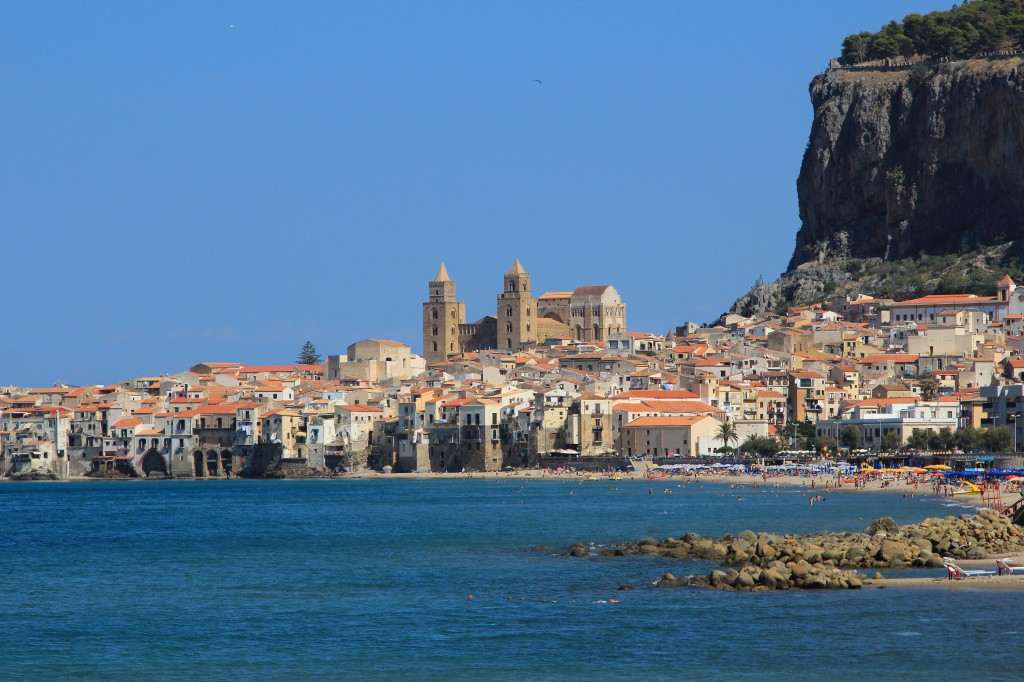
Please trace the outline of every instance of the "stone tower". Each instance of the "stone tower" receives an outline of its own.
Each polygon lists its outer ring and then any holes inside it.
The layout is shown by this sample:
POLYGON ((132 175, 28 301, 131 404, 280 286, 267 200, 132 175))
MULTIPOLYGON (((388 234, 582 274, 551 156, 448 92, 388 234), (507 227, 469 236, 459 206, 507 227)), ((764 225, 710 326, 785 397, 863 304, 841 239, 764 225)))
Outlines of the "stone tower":
POLYGON ((504 275, 504 290, 497 298, 497 350, 509 352, 516 352, 525 344, 538 341, 536 318, 537 301, 530 295, 530 277, 516 258, 511 270, 504 275))
POLYGON ((429 300, 423 304, 423 356, 428 364, 442 362, 450 356, 461 352, 459 332, 460 327, 465 321, 465 304, 456 300, 456 282, 450 279, 443 261, 434 280, 429 283, 429 300))

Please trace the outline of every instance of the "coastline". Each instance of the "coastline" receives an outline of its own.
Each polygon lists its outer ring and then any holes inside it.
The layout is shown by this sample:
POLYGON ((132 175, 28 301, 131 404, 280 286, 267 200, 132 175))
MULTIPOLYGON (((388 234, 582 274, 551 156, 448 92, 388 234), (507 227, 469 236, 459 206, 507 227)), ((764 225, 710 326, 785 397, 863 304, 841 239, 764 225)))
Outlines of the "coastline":
MULTIPOLYGON (((273 479, 233 477, 196 478, 192 477, 167 478, 133 478, 129 477, 95 478, 84 476, 32 482, 54 482, 96 481, 109 482, 177 481, 204 481, 211 482, 233 480, 253 481, 260 480, 336 480, 340 481, 383 480, 511 480, 519 481, 534 480, 552 480, 599 483, 613 481, 621 482, 630 481, 646 483, 653 487, 680 484, 706 483, 727 484, 738 489, 779 487, 812 490, 817 494, 881 493, 936 496, 927 482, 914 483, 899 478, 893 481, 869 480, 857 488, 846 485, 837 485, 834 477, 804 477, 796 475, 779 475, 766 478, 752 474, 704 474, 697 476, 672 476, 654 479, 648 479, 638 474, 620 474, 618 478, 609 475, 584 472, 557 472, 539 469, 519 469, 510 471, 480 472, 438 472, 386 473, 369 470, 305 478, 283 478, 273 479)), ((981 508, 981 497, 978 493, 951 496, 969 507, 981 508)), ((1004 505, 1012 504, 1021 498, 1021 493, 1002 491, 1001 500, 1004 505)), ((0 483, 21 483, 9 478, 0 478, 0 483)))

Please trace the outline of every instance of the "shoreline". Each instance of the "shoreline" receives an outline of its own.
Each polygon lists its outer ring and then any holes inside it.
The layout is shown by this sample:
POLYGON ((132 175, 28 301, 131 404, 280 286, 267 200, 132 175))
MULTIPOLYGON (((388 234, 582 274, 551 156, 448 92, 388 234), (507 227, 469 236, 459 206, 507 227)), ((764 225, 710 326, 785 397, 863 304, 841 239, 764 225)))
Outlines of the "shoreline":
MULTIPOLYGON (((671 476, 651 480, 638 474, 614 476, 584 472, 556 472, 538 469, 485 472, 440 472, 386 473, 370 470, 322 476, 283 478, 214 477, 209 478, 177 477, 171 479, 160 477, 115 477, 107 478, 82 476, 34 481, 19 481, 0 477, 0 484, 34 482, 52 483, 94 481, 102 482, 197 481, 215 482, 220 481, 249 481, 272 480, 280 481, 313 480, 361 481, 366 480, 512 480, 596 482, 640 482, 655 487, 671 484, 713 483, 727 484, 740 490, 777 487, 812 490, 818 493, 840 494, 857 493, 895 493, 955 499, 968 506, 980 508, 982 497, 978 494, 936 495, 932 486, 925 482, 911 482, 901 479, 892 481, 870 480, 855 488, 849 485, 838 485, 833 477, 807 477, 787 475, 764 478, 753 474, 733 474, 689 476, 671 476)), ((1004 505, 1012 504, 1021 498, 1021 493, 1002 491, 1001 500, 1004 505)))

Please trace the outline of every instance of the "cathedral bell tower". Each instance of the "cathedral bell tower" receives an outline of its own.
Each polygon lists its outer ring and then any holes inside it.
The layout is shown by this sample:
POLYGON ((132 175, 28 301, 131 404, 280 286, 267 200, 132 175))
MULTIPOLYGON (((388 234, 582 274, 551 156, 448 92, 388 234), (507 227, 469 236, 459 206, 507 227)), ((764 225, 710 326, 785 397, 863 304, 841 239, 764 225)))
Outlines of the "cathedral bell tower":
POLYGON ((465 305, 456 300, 456 282, 450 279, 443 261, 434 280, 429 282, 429 300, 423 304, 423 355, 428 365, 445 361, 448 357, 462 352, 460 345, 459 328, 465 321, 465 305))
POLYGON ((516 259, 511 269, 505 274, 503 292, 497 296, 497 350, 516 353, 523 345, 536 342, 538 338, 536 323, 536 299, 532 298, 530 292, 530 275, 525 271, 520 262, 516 259))

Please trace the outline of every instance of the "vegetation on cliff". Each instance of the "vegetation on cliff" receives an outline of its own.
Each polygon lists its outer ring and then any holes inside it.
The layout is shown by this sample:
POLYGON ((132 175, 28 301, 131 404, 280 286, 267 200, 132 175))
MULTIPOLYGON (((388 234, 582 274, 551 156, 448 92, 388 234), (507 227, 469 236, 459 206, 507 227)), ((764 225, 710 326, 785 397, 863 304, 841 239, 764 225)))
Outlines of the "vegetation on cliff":
POLYGON ((877 32, 866 31, 849 35, 842 43, 842 61, 847 64, 897 57, 909 57, 916 55, 931 57, 962 57, 981 54, 1020 45, 1024 36, 1024 3, 1020 0, 972 0, 943 12, 934 12, 924 15, 913 13, 906 16, 902 22, 891 21, 877 32))

